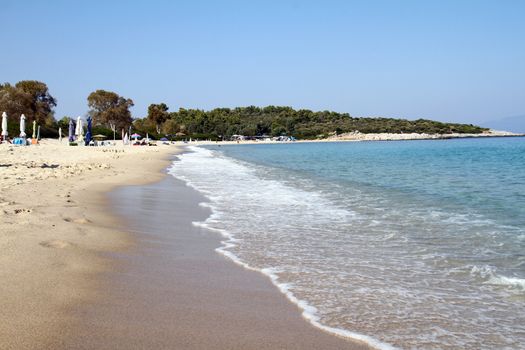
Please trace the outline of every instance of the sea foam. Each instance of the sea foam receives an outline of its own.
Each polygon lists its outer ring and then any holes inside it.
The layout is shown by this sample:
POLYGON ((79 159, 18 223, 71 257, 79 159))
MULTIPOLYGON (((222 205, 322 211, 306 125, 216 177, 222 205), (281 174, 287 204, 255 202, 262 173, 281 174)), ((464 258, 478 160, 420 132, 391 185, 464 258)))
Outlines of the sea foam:
MULTIPOLYGON (((230 249, 235 248, 241 240, 236 238, 227 230, 214 227, 213 223, 217 221, 221 216, 218 212, 216 201, 221 201, 221 196, 212 195, 214 192, 204 188, 192 181, 188 177, 177 172, 177 166, 193 166, 189 164, 179 164, 180 160, 185 161, 184 154, 179 159, 170 169, 170 174, 186 182, 186 184, 206 195, 210 202, 203 202, 199 203, 200 206, 210 208, 212 212, 208 219, 202 222, 193 222, 193 226, 204 228, 219 234, 225 239, 221 241, 221 247, 214 249, 217 253, 221 254, 246 269, 259 272, 268 277, 272 282, 287 299, 299 307, 302 311, 302 316, 316 327, 326 332, 342 337, 364 342, 373 347, 382 350, 393 350, 398 349, 391 345, 380 341, 370 336, 347 330, 328 326, 321 323, 318 314, 318 310, 307 302, 296 297, 292 291, 291 284, 280 282, 278 276, 279 268, 275 267, 260 268, 254 267, 249 264, 230 251, 230 249)), ((195 147, 191 147, 191 158, 201 158, 200 161, 207 163, 210 157, 214 157, 211 151, 204 149, 195 147)), ((233 169, 229 169, 238 173, 250 172, 242 168, 236 163, 233 169)), ((226 163, 231 167, 230 161, 214 159, 226 163)), ((224 163, 222 168, 227 168, 224 163)), ((280 195, 285 191, 279 191, 280 195)), ((346 214, 338 213, 344 216, 346 214)))

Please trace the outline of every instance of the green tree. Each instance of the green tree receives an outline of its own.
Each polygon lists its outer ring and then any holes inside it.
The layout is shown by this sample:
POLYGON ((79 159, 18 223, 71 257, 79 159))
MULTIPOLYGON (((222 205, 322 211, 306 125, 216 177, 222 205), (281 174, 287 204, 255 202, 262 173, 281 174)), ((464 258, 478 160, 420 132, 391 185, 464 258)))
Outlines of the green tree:
POLYGON ((20 81, 14 86, 8 83, 0 84, 0 112, 6 112, 10 118, 19 118, 21 114, 25 114, 27 124, 35 120, 42 125, 52 126, 54 122, 53 114, 53 110, 57 103, 55 98, 50 95, 48 88, 46 84, 38 81, 20 81))
POLYGON ((127 128, 133 122, 129 108, 134 105, 133 101, 120 96, 116 93, 103 90, 97 90, 89 95, 87 99, 89 109, 90 107, 89 113, 93 119, 93 125, 102 125, 114 131, 127 128))
POLYGON ((147 117, 151 122, 155 124, 157 134, 159 134, 161 129, 161 125, 169 118, 169 113, 167 112, 169 108, 165 103, 162 103, 158 104, 150 104, 148 108, 148 113, 147 117))
POLYGON ((20 117, 21 114, 26 113, 27 122, 33 121, 32 115, 30 115, 31 109, 31 96, 23 91, 8 83, 4 83, 6 84, 0 85, 0 114, 5 111, 10 119, 17 117, 20 117))
POLYGON ((355 118, 346 113, 339 113, 328 111, 315 112, 308 110, 295 110, 290 107, 271 106, 260 108, 255 106, 230 108, 218 108, 208 111, 181 108, 176 112, 167 113, 164 108, 160 108, 169 116, 164 122, 150 115, 157 112, 158 105, 153 105, 149 118, 135 121, 135 127, 143 133, 148 132, 152 135, 155 131, 161 130, 165 134, 172 134, 180 131, 193 138, 228 138, 234 134, 241 134, 246 136, 267 135, 279 136, 284 134, 300 138, 322 138, 334 133, 338 134, 355 131, 359 131, 363 133, 409 133, 413 132, 424 133, 480 133, 487 129, 472 125, 444 123, 424 119, 412 120, 385 118, 355 118))
POLYGON ((15 87, 21 91, 29 95, 31 100, 30 107, 30 113, 25 116, 32 120, 36 120, 40 124, 44 124, 50 125, 53 120, 53 108, 56 107, 57 103, 56 99, 50 95, 49 90, 46 84, 42 82, 34 80, 28 80, 16 83, 15 87))
POLYGON ((162 126, 162 130, 161 130, 164 135, 174 135, 178 132, 180 131, 180 126, 176 121, 172 119, 168 119, 162 126))
POLYGON ((57 128, 62 128, 62 132, 65 133, 67 133, 69 128, 69 123, 70 117, 66 116, 63 117, 63 118, 58 121, 57 122, 57 128))
POLYGON ((145 118, 141 119, 137 119, 133 121, 133 129, 140 134, 143 134, 144 137, 147 132, 151 137, 152 135, 156 133, 156 127, 154 123, 149 119, 145 118))

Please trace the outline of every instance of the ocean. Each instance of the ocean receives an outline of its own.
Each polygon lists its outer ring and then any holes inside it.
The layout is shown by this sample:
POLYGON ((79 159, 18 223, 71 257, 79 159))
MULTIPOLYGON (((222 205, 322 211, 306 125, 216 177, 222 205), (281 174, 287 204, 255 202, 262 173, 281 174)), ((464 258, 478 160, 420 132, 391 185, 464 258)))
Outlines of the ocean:
POLYGON ((191 147, 174 162, 169 172, 206 196, 209 200, 201 205, 211 207, 212 214, 206 221, 193 223, 220 233, 225 237, 217 251, 244 266, 267 274, 284 294, 303 310, 303 315, 316 326, 333 333, 366 341, 380 349, 525 349, 525 138, 488 138, 422 141, 268 144, 191 147))

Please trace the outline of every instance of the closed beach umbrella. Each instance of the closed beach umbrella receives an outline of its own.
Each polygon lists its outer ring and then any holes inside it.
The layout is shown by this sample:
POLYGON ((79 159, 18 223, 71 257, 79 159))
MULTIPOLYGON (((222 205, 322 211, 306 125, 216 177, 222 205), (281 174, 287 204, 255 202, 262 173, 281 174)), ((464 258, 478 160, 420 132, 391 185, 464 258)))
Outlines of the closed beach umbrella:
POLYGON ((62 142, 62 130, 60 126, 58 131, 59 135, 59 142, 62 142))
POLYGON ((81 116, 77 117, 76 125, 75 129, 75 133, 76 139, 78 142, 82 142, 82 121, 80 117, 81 116))
POLYGON ((38 126, 37 131, 37 140, 40 140, 40 126, 38 126))
POLYGON ((81 118, 79 117, 78 116, 77 123, 77 127, 78 133, 77 132, 78 139, 77 137, 78 142, 82 142, 83 140, 83 123, 81 118))
POLYGON ((123 144, 125 145, 129 144, 129 140, 128 133, 126 132, 123 138, 123 144))
POLYGON ((75 124, 75 129, 74 133, 77 138, 79 134, 79 125, 80 117, 78 117, 75 124))
POLYGON ((33 129, 32 138, 35 139, 36 139, 36 120, 34 120, 33 123, 33 129))
POLYGON ((2 138, 5 140, 8 135, 7 126, 7 115, 4 111, 2 114, 2 124, 1 129, 2 127, 1 134, 2 138))
POLYGON ((87 131, 85 139, 85 145, 88 146, 92 138, 92 118, 90 117, 88 117, 87 122, 87 131))
POLYGON ((74 135, 75 125, 73 119, 70 118, 69 123, 69 128, 68 132, 69 138, 69 142, 73 142, 74 140, 74 135))
POLYGON ((20 136, 21 138, 25 138, 26 137, 25 128, 25 122, 26 118, 24 114, 22 114, 20 118, 20 136))

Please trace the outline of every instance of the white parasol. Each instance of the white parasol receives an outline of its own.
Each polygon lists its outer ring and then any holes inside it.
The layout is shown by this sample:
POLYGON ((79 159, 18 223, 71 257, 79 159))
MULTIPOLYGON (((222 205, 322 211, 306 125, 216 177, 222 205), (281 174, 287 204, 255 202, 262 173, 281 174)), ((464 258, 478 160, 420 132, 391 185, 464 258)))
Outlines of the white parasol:
POLYGON ((4 139, 8 136, 8 132, 7 127, 8 129, 7 122, 7 115, 4 111, 2 114, 2 122, 1 129, 2 127, 1 135, 4 139))
POLYGON ((26 123, 25 122, 26 118, 24 114, 22 114, 20 118, 20 136, 21 138, 25 138, 27 136, 25 132, 26 123))

